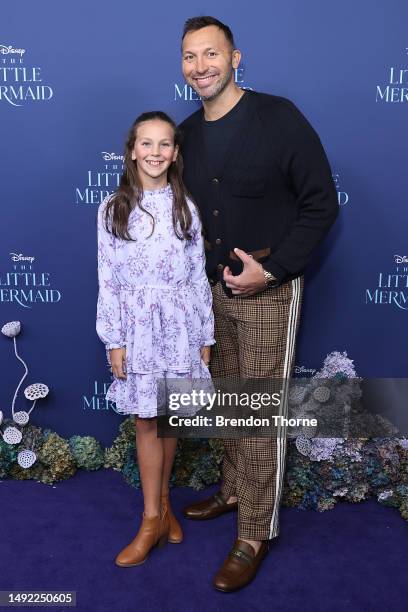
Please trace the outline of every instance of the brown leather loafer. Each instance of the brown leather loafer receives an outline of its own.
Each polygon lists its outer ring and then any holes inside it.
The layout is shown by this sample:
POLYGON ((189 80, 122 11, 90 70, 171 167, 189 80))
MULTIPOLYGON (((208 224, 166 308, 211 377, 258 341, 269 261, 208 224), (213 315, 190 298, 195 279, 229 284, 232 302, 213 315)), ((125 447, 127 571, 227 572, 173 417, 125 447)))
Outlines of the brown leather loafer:
POLYGON ((238 504, 235 502, 227 504, 220 491, 212 496, 200 502, 197 502, 184 508, 183 513, 186 518, 196 520, 206 520, 215 518, 227 512, 237 510, 238 504))
POLYGON ((265 557, 269 549, 269 545, 268 541, 263 541, 257 554, 255 554, 254 548, 243 540, 237 539, 232 549, 223 565, 214 578, 213 583, 216 589, 223 592, 232 592, 244 587, 252 581, 255 576, 262 561, 265 557))

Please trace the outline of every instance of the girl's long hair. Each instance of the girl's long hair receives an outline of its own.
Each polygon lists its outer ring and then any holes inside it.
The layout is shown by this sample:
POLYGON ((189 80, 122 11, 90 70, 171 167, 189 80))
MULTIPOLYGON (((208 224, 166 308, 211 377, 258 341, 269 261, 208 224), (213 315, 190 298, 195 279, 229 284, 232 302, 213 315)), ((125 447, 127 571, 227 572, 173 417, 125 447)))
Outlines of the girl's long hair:
MULTIPOLYGON (((107 204, 105 214, 105 226, 114 236, 124 240, 132 241, 128 228, 128 221, 131 211, 137 206, 152 218, 153 225, 152 234, 154 230, 155 222, 153 215, 142 206, 143 188, 138 173, 136 161, 132 160, 132 153, 136 138, 138 126, 143 122, 151 120, 160 120, 169 123, 174 131, 174 145, 180 147, 181 135, 175 123, 166 113, 159 111, 152 111, 140 115, 134 122, 129 131, 125 147, 124 171, 121 176, 120 185, 107 204)), ((191 212, 186 199, 187 192, 182 179, 183 165, 182 157, 179 151, 176 161, 172 162, 168 170, 168 178, 173 194, 172 219, 175 233, 178 238, 190 240, 191 236, 189 232, 192 220, 191 212)))

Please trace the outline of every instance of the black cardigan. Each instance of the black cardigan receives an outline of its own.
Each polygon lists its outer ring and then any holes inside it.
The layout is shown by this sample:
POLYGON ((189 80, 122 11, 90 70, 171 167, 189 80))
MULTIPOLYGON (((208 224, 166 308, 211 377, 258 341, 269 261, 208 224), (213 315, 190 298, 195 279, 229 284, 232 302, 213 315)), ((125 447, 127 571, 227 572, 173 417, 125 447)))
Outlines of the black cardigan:
POLYGON ((313 251, 322 240, 338 215, 338 199, 327 157, 316 132, 294 104, 289 99, 247 90, 250 97, 248 128, 235 134, 230 144, 222 172, 216 177, 212 176, 208 167, 204 147, 202 130, 203 108, 186 118, 180 126, 183 138, 181 151, 184 161, 184 183, 201 211, 206 242, 207 274, 212 281, 222 277, 222 269, 227 264, 235 275, 243 269, 232 250, 236 247, 253 254, 256 259, 282 283, 301 275, 310 259, 313 251))

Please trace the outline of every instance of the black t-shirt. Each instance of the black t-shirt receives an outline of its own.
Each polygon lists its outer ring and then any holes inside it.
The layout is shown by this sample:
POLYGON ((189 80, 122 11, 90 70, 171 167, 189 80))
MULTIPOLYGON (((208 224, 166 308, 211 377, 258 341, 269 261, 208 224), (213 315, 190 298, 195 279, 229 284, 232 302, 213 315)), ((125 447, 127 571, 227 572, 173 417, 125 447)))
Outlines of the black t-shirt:
POLYGON ((208 166, 215 177, 221 175, 228 149, 231 139, 236 132, 248 126, 246 122, 249 109, 249 100, 250 96, 245 93, 233 108, 226 114, 217 120, 209 121, 205 120, 203 115, 203 130, 204 146, 208 161, 208 166))

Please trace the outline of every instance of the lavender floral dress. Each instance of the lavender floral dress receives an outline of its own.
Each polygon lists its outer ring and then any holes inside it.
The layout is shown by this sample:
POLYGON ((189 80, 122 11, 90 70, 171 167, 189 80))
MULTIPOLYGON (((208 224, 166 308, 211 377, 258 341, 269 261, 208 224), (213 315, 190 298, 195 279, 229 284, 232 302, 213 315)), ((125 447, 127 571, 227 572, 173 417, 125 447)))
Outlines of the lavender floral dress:
POLYGON ((96 328, 99 337, 105 344, 109 364, 109 349, 126 347, 126 380, 117 379, 110 385, 106 397, 115 402, 117 412, 148 418, 158 414, 157 381, 164 378, 210 379, 210 374, 200 355, 200 347, 214 344, 214 322, 211 291, 205 272, 205 258, 200 220, 194 204, 188 200, 193 219, 190 231, 192 237, 191 241, 177 239, 172 222, 172 191, 169 185, 162 189, 144 192, 142 206, 155 217, 155 227, 151 237, 152 223, 151 217, 137 207, 131 211, 128 224, 129 232, 134 241, 126 241, 116 238, 104 226, 104 212, 110 196, 101 203, 98 210, 98 273, 99 287, 96 328))

